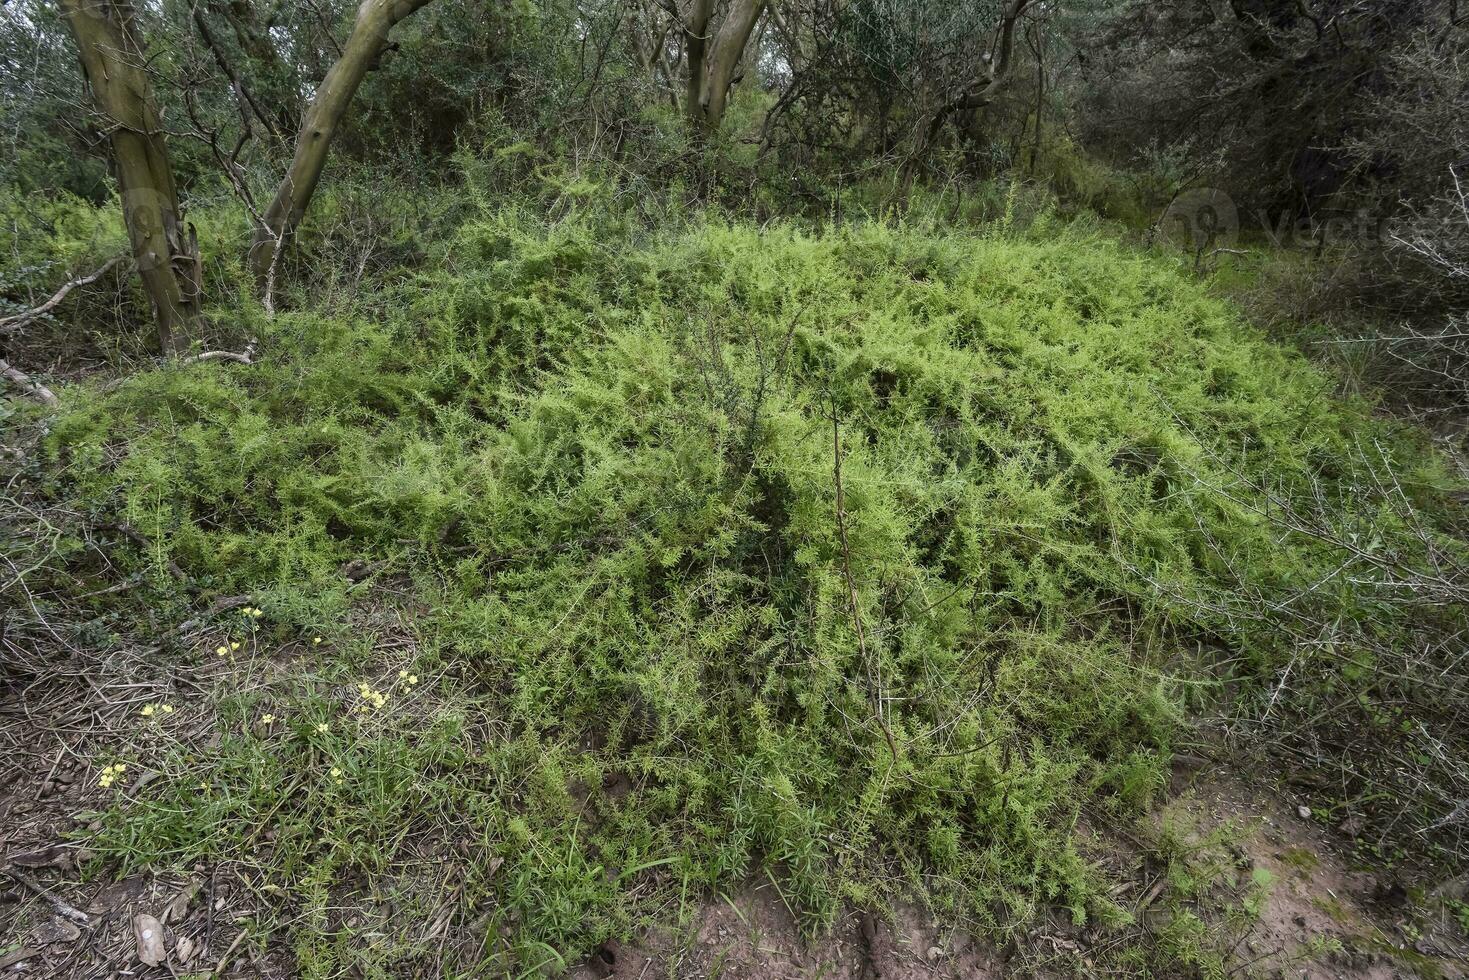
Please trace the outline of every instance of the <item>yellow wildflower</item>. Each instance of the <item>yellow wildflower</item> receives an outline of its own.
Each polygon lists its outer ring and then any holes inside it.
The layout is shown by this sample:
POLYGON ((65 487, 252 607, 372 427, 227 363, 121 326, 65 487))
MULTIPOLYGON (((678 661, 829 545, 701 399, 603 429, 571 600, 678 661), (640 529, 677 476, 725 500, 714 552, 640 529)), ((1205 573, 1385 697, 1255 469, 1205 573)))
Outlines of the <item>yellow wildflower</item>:
POLYGON ((321 722, 316 727, 317 732, 325 734, 329 732, 330 728, 329 724, 326 722, 321 722))
POLYGON ((268 713, 263 715, 261 719, 262 723, 268 726, 274 723, 276 719, 274 715, 268 713))
POLYGON ((155 713, 155 709, 154 705, 150 704, 143 707, 140 714, 144 717, 150 717, 155 713))

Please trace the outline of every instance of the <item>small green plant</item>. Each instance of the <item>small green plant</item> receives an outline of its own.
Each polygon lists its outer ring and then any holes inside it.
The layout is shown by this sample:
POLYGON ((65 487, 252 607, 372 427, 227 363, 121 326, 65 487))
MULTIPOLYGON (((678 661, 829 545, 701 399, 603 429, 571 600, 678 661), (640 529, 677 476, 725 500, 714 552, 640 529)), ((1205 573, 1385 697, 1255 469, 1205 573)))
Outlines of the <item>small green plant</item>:
POLYGON ((1469 937, 1469 903, 1459 900, 1451 899, 1446 902, 1446 906, 1465 935, 1469 937))

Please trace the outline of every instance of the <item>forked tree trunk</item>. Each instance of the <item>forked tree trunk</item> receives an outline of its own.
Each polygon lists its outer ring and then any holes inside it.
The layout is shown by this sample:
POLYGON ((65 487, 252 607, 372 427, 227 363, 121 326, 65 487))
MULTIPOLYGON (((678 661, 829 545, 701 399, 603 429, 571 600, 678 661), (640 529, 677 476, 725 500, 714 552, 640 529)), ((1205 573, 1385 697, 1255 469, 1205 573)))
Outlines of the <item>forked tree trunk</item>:
POLYGON ((305 112, 297 138, 292 163, 254 235, 249 258, 258 286, 267 292, 280 250, 307 210, 322 173, 335 134, 361 82, 387 46, 390 31, 399 22, 427 4, 431 0, 361 0, 354 27, 336 63, 329 70, 305 112))
POLYGON ((910 190, 918 171, 926 161, 929 152, 936 142, 946 122, 960 110, 980 110, 990 105, 1009 83, 1013 62, 1015 29, 1031 0, 1011 0, 1003 11, 989 55, 974 79, 952 97, 939 105, 930 115, 927 126, 923 128, 917 144, 908 155, 901 168, 901 178, 904 194, 910 190))
POLYGON ((182 220, 160 115, 149 84, 143 49, 130 0, 61 0, 61 6, 77 44, 80 58, 97 109, 105 118, 127 226, 136 265, 154 310, 159 340, 164 352, 174 352, 186 342, 199 309, 202 273, 196 235, 182 220))
POLYGON ((691 127, 696 131, 703 130, 704 118, 701 104, 705 74, 705 59, 708 48, 710 25, 713 18, 715 0, 692 0, 692 5, 684 26, 685 44, 685 111, 691 127))
POLYGON ((710 37, 715 0, 693 0, 693 5, 684 27, 686 54, 686 81, 685 110, 691 126, 698 134, 712 134, 720 129, 734 75, 754 28, 767 4, 767 0, 732 0, 716 36, 710 37))

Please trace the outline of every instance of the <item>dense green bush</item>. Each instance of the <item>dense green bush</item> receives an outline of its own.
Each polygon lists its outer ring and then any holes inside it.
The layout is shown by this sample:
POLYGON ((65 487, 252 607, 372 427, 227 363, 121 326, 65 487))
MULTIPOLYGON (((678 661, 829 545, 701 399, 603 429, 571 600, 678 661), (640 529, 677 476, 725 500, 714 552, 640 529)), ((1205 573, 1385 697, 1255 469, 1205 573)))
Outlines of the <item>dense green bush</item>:
POLYGON ((48 444, 73 493, 89 510, 122 519, 153 545, 135 558, 165 593, 175 565, 209 593, 250 593, 267 616, 248 641, 266 655, 325 636, 298 688, 245 686, 221 706, 221 741, 111 817, 102 853, 163 864, 212 855, 259 862, 298 917, 305 968, 373 956, 328 914, 344 887, 407 891, 398 863, 464 839, 465 895, 512 938, 506 954, 527 967, 688 908, 690 897, 767 868, 808 925, 828 922, 845 901, 877 902, 908 889, 969 920, 1002 928, 1058 906, 1078 920, 1124 921, 1072 833, 1083 804, 1134 813, 1160 790, 1180 717, 1230 677, 1262 677, 1291 653, 1285 638, 1213 617, 1210 602, 1241 579, 1262 591, 1324 581, 1340 615, 1356 614, 1360 587, 1330 578, 1338 556, 1318 542, 1282 534, 1259 510, 1258 484, 1291 499, 1327 482, 1333 508, 1353 508, 1352 447, 1369 436, 1384 447, 1401 482, 1431 512, 1446 477, 1408 436, 1333 398, 1328 378, 1243 325, 1231 309, 1167 266, 1076 231, 1031 238, 862 223, 821 234, 708 220, 657 234, 568 218, 551 226, 509 209, 474 216, 412 273, 327 314, 303 310, 248 322, 261 336, 256 365, 166 364, 105 388, 71 389, 48 444), (405 604, 417 658, 405 663, 366 612, 405 604), (352 714, 355 682, 396 692, 383 710, 352 714), (392 679, 400 664, 434 681, 436 697, 392 679))

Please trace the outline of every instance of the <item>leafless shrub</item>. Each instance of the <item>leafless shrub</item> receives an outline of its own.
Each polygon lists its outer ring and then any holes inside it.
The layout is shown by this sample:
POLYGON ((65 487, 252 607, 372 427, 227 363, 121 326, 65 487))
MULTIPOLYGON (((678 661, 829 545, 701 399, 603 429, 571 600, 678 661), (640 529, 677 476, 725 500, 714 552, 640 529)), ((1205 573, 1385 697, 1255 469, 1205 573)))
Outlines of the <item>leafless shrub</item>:
POLYGON ((1371 335, 1338 339, 1334 343, 1339 346, 1366 345, 1359 360, 1367 361, 1373 383, 1391 393, 1395 402, 1421 418, 1446 415, 1459 416, 1469 405, 1469 314, 1449 314, 1439 326, 1420 326, 1410 321, 1404 321, 1391 328, 1371 335))
POLYGON ((1412 210, 1408 219, 1390 235, 1385 258, 1400 312, 1389 327, 1336 340, 1339 346, 1358 346, 1370 361, 1374 382, 1390 394, 1396 403, 1421 416, 1447 415, 1459 419, 1469 407, 1469 197, 1457 168, 1450 167, 1446 191, 1423 207, 1412 210))
POLYGON ((1401 250, 1441 277, 1442 282, 1435 292, 1450 302, 1462 301, 1469 292, 1469 199, 1457 168, 1451 166, 1449 170, 1450 186, 1425 213, 1415 216, 1415 220, 1404 230, 1393 235, 1391 240, 1401 250))
MULTIPOLYGON (((1213 721, 1228 745, 1279 766, 1290 781, 1306 786, 1329 817, 1376 852, 1425 864, 1469 860, 1469 614, 1469 554, 1462 511, 1427 513, 1400 479, 1388 451, 1376 443, 1359 446, 1331 477, 1313 476, 1304 492, 1262 485, 1232 467, 1228 483, 1190 473, 1202 500, 1222 498, 1264 520, 1281 541, 1310 546, 1321 570, 1312 580, 1283 580, 1266 586, 1238 574, 1221 589, 1193 593, 1160 581, 1154 585, 1237 651, 1220 666, 1226 681, 1244 671, 1264 674, 1266 683, 1245 685, 1237 698, 1226 699, 1213 721), (1274 637, 1269 649, 1260 649, 1259 637, 1274 637)), ((1231 549, 1212 535, 1203 519, 1198 524, 1220 568, 1232 569, 1231 549)))

